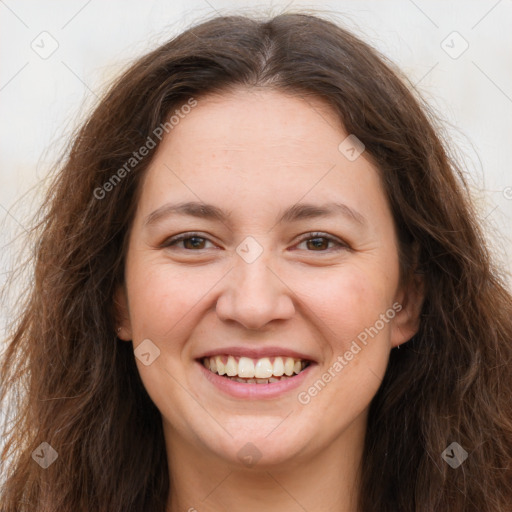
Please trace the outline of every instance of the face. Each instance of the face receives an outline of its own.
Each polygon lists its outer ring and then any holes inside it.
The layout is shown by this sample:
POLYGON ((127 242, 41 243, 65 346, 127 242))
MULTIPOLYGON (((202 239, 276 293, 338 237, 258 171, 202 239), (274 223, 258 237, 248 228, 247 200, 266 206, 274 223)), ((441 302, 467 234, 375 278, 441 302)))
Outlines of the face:
POLYGON ((201 456, 241 465, 248 455, 270 465, 302 461, 347 437, 349 432, 364 432, 367 410, 385 372, 390 350, 411 338, 418 326, 411 291, 400 288, 396 230, 378 171, 364 152, 357 158, 338 119, 321 100, 287 96, 271 90, 239 90, 225 95, 202 98, 163 140, 145 176, 130 237, 125 270, 125 288, 119 291, 121 338, 133 341, 137 367, 146 390, 160 411, 168 446, 187 446, 201 456), (171 207, 188 202, 207 204, 214 208, 171 207))

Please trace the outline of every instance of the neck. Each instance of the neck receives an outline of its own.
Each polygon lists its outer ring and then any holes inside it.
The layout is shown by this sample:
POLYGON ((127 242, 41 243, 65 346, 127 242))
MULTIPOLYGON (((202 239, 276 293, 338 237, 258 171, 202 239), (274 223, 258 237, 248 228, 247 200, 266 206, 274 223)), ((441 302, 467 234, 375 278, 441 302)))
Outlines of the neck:
POLYGON ((207 455, 205 449, 182 438, 164 422, 164 426, 170 473, 170 489, 168 507, 169 512, 222 512, 229 510, 256 512, 263 510, 267 512, 297 511, 320 512, 330 511, 345 512, 358 512, 357 503, 366 418, 365 414, 358 418, 337 438, 311 455, 274 465, 246 467, 234 461, 227 461, 211 453, 207 455))

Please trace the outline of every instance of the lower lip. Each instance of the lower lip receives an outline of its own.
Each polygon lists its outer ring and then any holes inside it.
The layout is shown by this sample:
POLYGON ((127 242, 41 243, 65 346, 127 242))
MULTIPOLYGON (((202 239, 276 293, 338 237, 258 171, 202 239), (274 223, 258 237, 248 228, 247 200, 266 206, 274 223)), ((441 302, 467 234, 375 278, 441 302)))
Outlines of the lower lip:
POLYGON ((237 398, 252 399, 274 398, 284 394, 300 386, 315 365, 316 364, 312 363, 298 374, 293 377, 290 377, 282 381, 265 384, 260 384, 240 383, 212 372, 206 368, 201 362, 197 362, 203 374, 213 385, 226 394, 237 398))

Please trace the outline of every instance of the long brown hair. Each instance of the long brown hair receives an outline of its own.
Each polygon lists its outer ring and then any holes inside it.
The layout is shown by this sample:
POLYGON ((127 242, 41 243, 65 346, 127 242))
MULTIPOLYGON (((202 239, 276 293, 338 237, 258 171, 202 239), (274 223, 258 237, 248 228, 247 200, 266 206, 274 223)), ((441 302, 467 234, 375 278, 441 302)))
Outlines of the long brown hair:
POLYGON ((371 403, 363 459, 360 509, 364 512, 501 511, 512 510, 512 299, 502 274, 494 267, 465 184, 464 174, 448 150, 434 115, 384 56, 334 22, 307 13, 287 13, 268 19, 233 16, 217 17, 198 24, 138 60, 114 82, 78 132, 56 171, 30 235, 34 238, 34 272, 3 357, 1 398, 17 396, 17 409, 8 426, 2 462, 11 459, 0 499, 1 512, 39 511, 52 512, 102 511, 117 512, 163 511, 168 498, 169 476, 160 414, 145 390, 134 362, 133 347, 116 339, 114 291, 122 284, 126 244, 140 189, 139 183, 155 152, 126 168, 134 154, 181 105, 206 94, 236 87, 267 87, 289 94, 323 98, 331 105, 348 133, 357 135, 380 170, 399 236, 401 276, 405 280, 418 271, 427 283, 419 331, 409 342, 392 351, 382 385, 371 403), (469 454, 459 468, 451 468, 440 455, 454 441, 469 454), (37 455, 50 457, 45 441, 58 453, 57 461, 45 469, 35 462, 37 455))

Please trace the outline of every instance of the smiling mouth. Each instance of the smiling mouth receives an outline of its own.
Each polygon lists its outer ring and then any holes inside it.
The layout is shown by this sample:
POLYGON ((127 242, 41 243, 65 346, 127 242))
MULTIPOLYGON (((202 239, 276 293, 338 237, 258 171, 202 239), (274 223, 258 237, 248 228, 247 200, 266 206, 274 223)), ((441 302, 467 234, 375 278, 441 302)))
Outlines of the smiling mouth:
POLYGON ((256 359, 227 355, 217 355, 210 357, 205 357, 200 360, 204 367, 213 373, 226 378, 240 383, 253 384, 269 384, 292 378, 300 373, 312 363, 310 361, 288 357, 277 357, 256 359))

